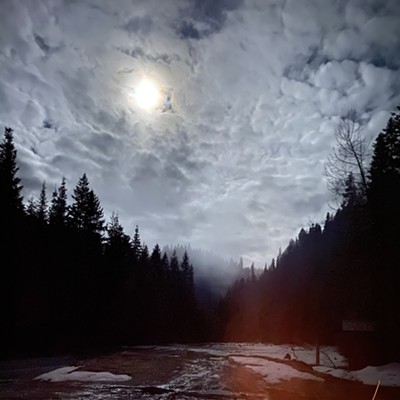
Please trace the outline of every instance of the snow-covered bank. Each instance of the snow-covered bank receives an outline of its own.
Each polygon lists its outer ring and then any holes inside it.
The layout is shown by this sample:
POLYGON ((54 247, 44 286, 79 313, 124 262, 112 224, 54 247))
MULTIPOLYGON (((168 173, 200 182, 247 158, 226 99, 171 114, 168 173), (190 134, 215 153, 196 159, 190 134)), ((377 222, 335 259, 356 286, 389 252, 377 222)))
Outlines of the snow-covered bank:
POLYGON ((294 378, 306 380, 312 380, 322 382, 325 380, 312 374, 300 371, 288 365, 278 362, 252 357, 245 357, 235 356, 230 358, 231 360, 242 365, 263 377, 264 381, 270 384, 275 384, 283 381, 292 379, 294 378))
POLYGON ((356 371, 349 371, 342 369, 334 369, 327 367, 319 366, 321 367, 313 367, 314 371, 322 372, 338 378, 362 382, 367 385, 376 385, 380 381, 382 386, 400 387, 400 363, 391 363, 383 366, 369 366, 363 369, 356 371))
POLYGON ((116 375, 109 372, 100 372, 78 371, 79 367, 69 366, 71 367, 63 367, 41 375, 36 377, 35 380, 39 380, 51 382, 77 381, 86 382, 106 382, 127 381, 131 380, 131 377, 127 375, 116 375))
MULTIPOLYGON (((199 346, 171 346, 167 347, 177 350, 189 350, 195 352, 206 353, 211 355, 222 356, 266 357, 283 360, 288 354, 292 360, 301 361, 310 365, 314 365, 316 358, 316 351, 314 346, 308 345, 301 346, 295 345, 281 345, 254 343, 210 343, 210 344, 199 346)), ((348 366, 348 360, 333 346, 320 346, 320 365, 332 368, 344 368, 348 366)), ((164 347, 153 347, 161 349, 164 347)))
POLYGON ((400 387, 400 363, 394 363, 376 367, 370 366, 358 371, 347 371, 348 361, 334 346, 320 346, 320 366, 315 366, 316 356, 315 346, 307 345, 302 346, 294 345, 281 345, 254 343, 211 343, 203 346, 171 346, 176 350, 186 350, 217 356, 228 357, 232 360, 263 376, 266 381, 272 383, 293 378, 313 380, 321 380, 321 378, 310 373, 299 371, 293 366, 281 363, 289 355, 291 360, 301 361, 313 367, 314 371, 328 374, 336 378, 361 382, 367 385, 376 385, 379 379, 382 386, 400 387), (265 357, 272 359, 267 361, 265 357))

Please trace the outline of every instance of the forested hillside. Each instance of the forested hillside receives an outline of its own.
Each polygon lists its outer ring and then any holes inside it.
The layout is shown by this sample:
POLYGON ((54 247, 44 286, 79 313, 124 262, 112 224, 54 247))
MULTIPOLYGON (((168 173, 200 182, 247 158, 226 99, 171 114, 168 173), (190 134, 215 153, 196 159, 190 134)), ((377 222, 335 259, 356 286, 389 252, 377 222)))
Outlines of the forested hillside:
POLYGON ((72 192, 72 201, 68 203, 68 191, 65 178, 55 190, 49 201, 45 183, 37 199, 29 199, 24 205, 21 182, 18 177, 17 154, 13 140, 13 130, 7 127, 0 148, 0 208, 3 216, 2 231, 2 264, 0 285, 2 325, 0 345, 2 354, 63 352, 76 349, 124 344, 155 343, 199 340, 205 332, 200 328, 201 317, 196 303, 192 265, 186 252, 179 259, 174 251, 169 258, 157 244, 151 251, 142 243, 138 226, 132 239, 125 233, 117 215, 113 214, 109 222, 105 222, 100 200, 91 188, 87 177, 84 173, 72 192))
POLYGON ((400 113, 396 112, 389 120, 386 127, 377 137, 373 145, 373 154, 368 165, 366 158, 366 148, 352 121, 345 121, 339 128, 336 148, 327 164, 329 181, 332 191, 340 197, 340 208, 327 215, 324 225, 312 224, 308 229, 301 229, 296 239, 291 241, 283 253, 270 263, 259 278, 255 276, 237 281, 229 291, 221 307, 221 315, 225 325, 224 339, 237 341, 314 342, 334 343, 341 330, 343 320, 371 321, 376 327, 375 334, 380 347, 380 353, 384 359, 399 359, 400 316, 400 249, 398 236, 400 229, 400 113))

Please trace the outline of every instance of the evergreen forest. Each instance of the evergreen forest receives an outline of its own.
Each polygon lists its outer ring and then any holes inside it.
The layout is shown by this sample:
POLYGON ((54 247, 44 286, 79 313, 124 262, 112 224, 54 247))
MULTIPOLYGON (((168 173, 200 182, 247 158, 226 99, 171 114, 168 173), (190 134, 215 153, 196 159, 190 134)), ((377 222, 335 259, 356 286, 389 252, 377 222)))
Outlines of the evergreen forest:
POLYGON ((2 215, 0 302, 2 321, 0 353, 5 356, 49 354, 126 345, 180 342, 227 341, 336 344, 341 336, 343 320, 370 321, 374 325, 373 336, 381 360, 400 360, 400 312, 400 244, 398 236, 400 229, 400 107, 388 120, 385 129, 376 136, 369 155, 351 117, 338 127, 337 146, 327 163, 326 174, 329 185, 339 204, 327 215, 323 224, 314 223, 304 229, 262 270, 255 269, 253 264, 247 274, 242 264, 235 264, 238 279, 226 292, 205 296, 207 282, 196 288, 196 265, 192 264, 190 250, 169 248, 162 250, 158 244, 150 250, 142 241, 138 226, 131 238, 125 231, 116 213, 106 221, 100 200, 91 187, 88 177, 84 172, 72 191, 64 178, 60 177, 60 184, 50 193, 44 182, 37 198, 23 199, 23 183, 18 176, 18 162, 13 129, 6 126, 0 148, 0 208, 2 215))

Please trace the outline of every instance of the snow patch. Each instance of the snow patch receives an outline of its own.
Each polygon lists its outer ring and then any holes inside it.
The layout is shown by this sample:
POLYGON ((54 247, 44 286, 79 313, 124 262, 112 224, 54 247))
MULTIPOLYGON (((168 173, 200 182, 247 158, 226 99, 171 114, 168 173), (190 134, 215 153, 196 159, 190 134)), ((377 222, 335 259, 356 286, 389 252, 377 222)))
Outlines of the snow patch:
POLYGON ((378 381, 380 380, 382 386, 400 387, 400 363, 391 363, 383 366, 369 366, 363 369, 356 371, 348 371, 341 369, 335 369, 321 366, 317 367, 313 367, 313 370, 331 375, 338 378, 355 381, 359 381, 367 385, 377 385, 378 381))
MULTIPOLYGON (((287 345, 281 345, 254 343, 229 343, 219 344, 211 344, 200 347, 190 346, 185 349, 200 353, 207 353, 212 356, 234 356, 238 355, 243 356, 264 356, 283 360, 286 354, 290 354, 291 358, 306 363, 310 365, 314 365, 316 360, 316 353, 315 346, 307 345, 303 346, 287 345)), ((320 364, 324 366, 334 368, 347 367, 348 363, 347 359, 339 353, 336 347, 332 346, 320 346, 320 364)))
POLYGON ((356 380, 358 380, 368 385, 376 385, 379 379, 381 381, 381 385, 385 386, 400 387, 400 363, 391 363, 386 365, 380 366, 369 366, 361 370, 352 372, 356 380))
POLYGON ((258 374, 262 375, 265 381, 270 384, 274 384, 278 383, 282 381, 289 380, 295 378, 306 380, 312 380, 322 382, 325 380, 309 373, 299 371, 291 366, 282 363, 251 357, 246 357, 234 356, 229 358, 237 363, 243 364, 246 368, 250 369, 258 374))
POLYGON ((109 372, 100 372, 78 371, 79 367, 69 366, 71 367, 63 367, 41 375, 33 379, 51 382, 77 381, 86 382, 108 382, 123 381, 127 381, 131 379, 131 377, 127 375, 116 375, 109 372))

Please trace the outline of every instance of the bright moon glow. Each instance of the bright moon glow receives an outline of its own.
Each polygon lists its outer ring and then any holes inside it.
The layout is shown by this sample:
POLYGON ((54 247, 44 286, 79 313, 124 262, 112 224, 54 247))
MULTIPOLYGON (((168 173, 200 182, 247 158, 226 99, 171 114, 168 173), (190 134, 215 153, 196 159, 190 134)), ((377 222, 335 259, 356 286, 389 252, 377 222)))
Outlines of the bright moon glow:
POLYGON ((138 85, 135 90, 134 96, 139 107, 147 111, 153 110, 160 104, 161 100, 161 94, 159 89, 156 83, 149 79, 143 79, 138 85))

